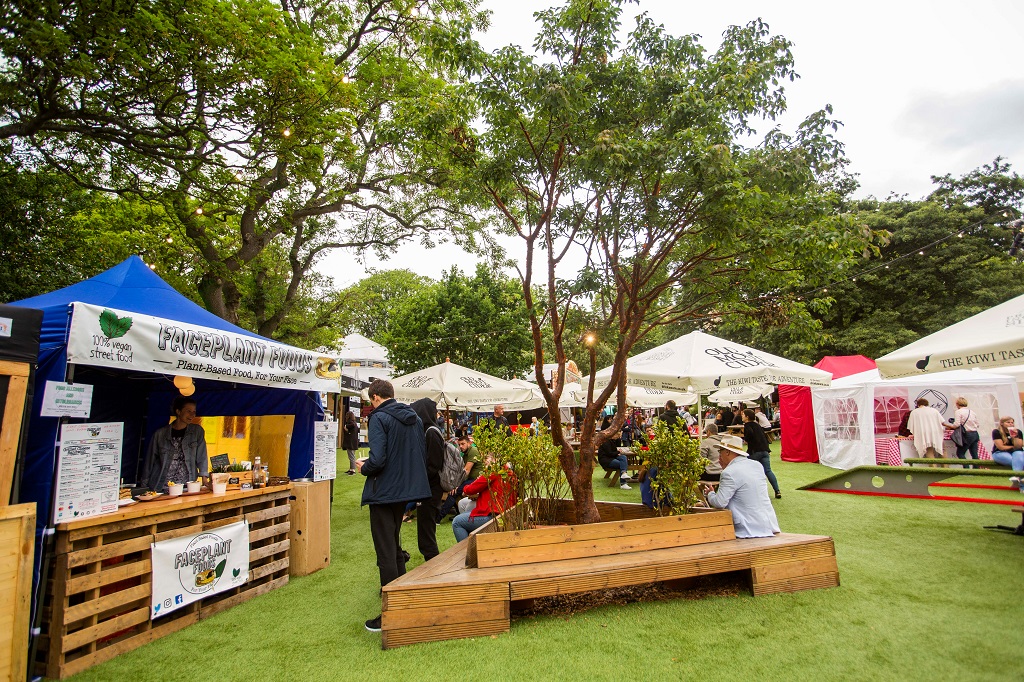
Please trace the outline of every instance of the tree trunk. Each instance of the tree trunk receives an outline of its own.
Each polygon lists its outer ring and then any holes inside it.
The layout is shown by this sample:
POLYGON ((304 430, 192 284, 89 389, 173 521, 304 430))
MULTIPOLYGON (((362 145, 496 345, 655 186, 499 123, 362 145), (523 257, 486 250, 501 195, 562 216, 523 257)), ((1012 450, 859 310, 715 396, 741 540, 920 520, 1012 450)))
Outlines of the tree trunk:
POLYGON ((579 524, 597 523, 601 521, 600 514, 595 503, 592 477, 595 452, 585 453, 581 447, 580 458, 578 464, 570 446, 566 444, 563 448, 562 457, 562 467, 567 479, 574 503, 574 507, 576 516, 575 521, 579 524), (572 466, 566 466, 567 462, 572 466))

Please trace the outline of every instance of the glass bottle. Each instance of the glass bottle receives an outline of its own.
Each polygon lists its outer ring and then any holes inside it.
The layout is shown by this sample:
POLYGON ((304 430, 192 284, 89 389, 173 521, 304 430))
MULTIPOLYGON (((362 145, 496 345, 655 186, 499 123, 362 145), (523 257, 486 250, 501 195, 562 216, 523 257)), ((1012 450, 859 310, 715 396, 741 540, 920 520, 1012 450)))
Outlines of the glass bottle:
POLYGON ((252 486, 254 489, 262 487, 262 470, 261 459, 259 455, 255 455, 252 466, 252 486))

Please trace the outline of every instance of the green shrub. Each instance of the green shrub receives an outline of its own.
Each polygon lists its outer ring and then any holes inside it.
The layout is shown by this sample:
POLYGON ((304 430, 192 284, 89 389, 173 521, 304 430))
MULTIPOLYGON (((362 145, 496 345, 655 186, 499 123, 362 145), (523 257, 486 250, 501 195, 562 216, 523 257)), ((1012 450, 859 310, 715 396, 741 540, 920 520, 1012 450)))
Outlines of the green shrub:
POLYGON ((527 528, 531 524, 554 524, 557 520, 557 505, 554 501, 569 496, 569 487, 558 459, 559 449, 554 443, 545 425, 541 424, 539 434, 531 437, 528 430, 524 429, 517 433, 495 428, 491 420, 484 420, 474 432, 474 441, 484 460, 484 472, 488 475, 497 473, 509 480, 509 468, 512 472, 511 480, 520 504, 521 513, 503 515, 504 530, 519 530, 527 528))
POLYGON ((685 428, 670 428, 659 420, 654 426, 654 435, 645 458, 649 471, 656 467, 656 475, 651 478, 652 497, 659 515, 684 514, 702 498, 699 489, 699 480, 709 462, 700 452, 699 440, 690 436, 685 428), (669 504, 658 504, 661 500, 669 501, 669 504))

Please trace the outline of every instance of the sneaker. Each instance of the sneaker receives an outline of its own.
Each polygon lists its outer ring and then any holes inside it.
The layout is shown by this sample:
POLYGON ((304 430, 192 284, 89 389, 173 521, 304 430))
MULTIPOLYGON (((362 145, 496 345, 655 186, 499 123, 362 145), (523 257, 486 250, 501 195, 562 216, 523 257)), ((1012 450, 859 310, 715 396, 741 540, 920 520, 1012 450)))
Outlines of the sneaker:
POLYGON ((631 490, 632 488, 628 484, 624 483, 623 483, 618 487, 623 490, 631 490))
POLYGON ((376 618, 369 620, 365 621, 364 625, 366 630, 370 632, 380 632, 382 628, 381 624, 382 622, 382 616, 378 615, 376 618))
POLYGON ((777 499, 781 499, 782 497, 782 496, 781 492, 776 492, 775 494, 775 498, 777 499))
POLYGON ((622 482, 627 482, 631 480, 631 477, 627 474, 622 474, 619 480, 622 482))
POLYGON ((347 475, 351 476, 356 474, 356 471, 354 470, 350 470, 346 471, 346 475, 347 475))

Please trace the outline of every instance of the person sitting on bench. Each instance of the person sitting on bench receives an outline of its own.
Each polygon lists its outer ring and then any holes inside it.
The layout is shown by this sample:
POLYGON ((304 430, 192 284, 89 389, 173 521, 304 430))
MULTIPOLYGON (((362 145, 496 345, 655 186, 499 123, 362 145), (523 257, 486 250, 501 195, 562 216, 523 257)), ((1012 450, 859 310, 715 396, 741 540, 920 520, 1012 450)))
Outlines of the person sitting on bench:
POLYGON ((718 434, 718 429, 715 423, 708 423, 705 428, 705 437, 702 439, 700 449, 701 453, 709 462, 700 478, 701 481, 711 482, 715 482, 719 481, 722 468, 720 461, 720 448, 722 443, 718 434))
POLYGON ((763 429, 766 434, 772 430, 772 426, 771 423, 767 417, 763 412, 761 406, 754 407, 755 419, 758 425, 763 429))
POLYGON ((456 542, 464 541, 475 530, 484 525, 493 518, 514 506, 516 502, 516 496, 514 474, 506 465, 501 471, 481 475, 474 481, 464 487, 464 492, 468 497, 460 501, 460 509, 464 508, 462 502, 475 498, 473 507, 456 516, 452 522, 452 529, 456 542))
POLYGON ((1014 427, 1014 418, 1009 416, 1002 416, 1000 420, 998 429, 993 430, 992 434, 993 442, 992 459, 998 463, 1007 466, 1016 471, 1024 471, 1024 442, 1021 437, 1021 432, 1014 427))
MULTIPOLYGON (((618 432, 599 446, 597 454, 599 465, 607 471, 620 471, 619 481, 621 489, 628 490, 632 488, 627 484, 630 479, 628 472, 628 460, 626 455, 618 453, 618 448, 621 443, 618 432)), ((611 416, 606 416, 602 423, 601 430, 609 428, 612 420, 611 416)))
POLYGON ((742 439, 734 436, 724 436, 720 448, 720 462, 723 468, 720 483, 716 492, 710 485, 704 487, 705 498, 712 507, 731 510, 736 538, 769 537, 780 531, 777 518, 767 492, 767 479, 761 465, 749 459, 743 449, 742 439))

